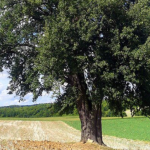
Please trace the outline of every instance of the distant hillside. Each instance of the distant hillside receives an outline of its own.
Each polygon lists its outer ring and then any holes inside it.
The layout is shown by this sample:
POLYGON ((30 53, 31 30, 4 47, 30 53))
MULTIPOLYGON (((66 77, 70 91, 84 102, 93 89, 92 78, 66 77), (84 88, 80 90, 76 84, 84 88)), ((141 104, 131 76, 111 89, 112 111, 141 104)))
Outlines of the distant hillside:
POLYGON ((37 105, 49 104, 51 103, 41 103, 43 104, 39 104, 27 105, 14 105, 4 106, 0 106, 0 108, 6 108, 19 107, 31 107, 37 105))
POLYGON ((41 104, 25 105, 13 105, 0 107, 0 117, 13 117, 28 118, 45 117, 60 116, 65 114, 68 115, 68 114, 73 115, 78 115, 76 107, 73 105, 67 105, 64 107, 61 102, 56 102, 58 103, 45 103, 41 104))
MULTIPOLYGON (((52 103, 28 105, 14 105, 2 107, 0 107, 0 117, 13 117, 28 118, 45 117, 60 116, 65 114, 66 115, 77 115, 78 113, 75 104, 71 105, 67 104, 68 105, 63 106, 61 102, 57 102, 59 103, 52 103)), ((106 101, 103 101, 102 106, 102 115, 103 117, 107 117, 120 116, 120 114, 114 114, 113 111, 110 110, 106 101)), ((126 113, 124 112, 121 113, 123 114, 121 115, 126 116, 126 113)))
POLYGON ((0 107, 0 117, 23 117, 27 118, 32 117, 48 117, 53 116, 55 112, 53 110, 53 105, 55 104, 49 103, 47 104, 42 104, 26 105, 27 106, 23 105, 14 105, 2 107, 0 107))

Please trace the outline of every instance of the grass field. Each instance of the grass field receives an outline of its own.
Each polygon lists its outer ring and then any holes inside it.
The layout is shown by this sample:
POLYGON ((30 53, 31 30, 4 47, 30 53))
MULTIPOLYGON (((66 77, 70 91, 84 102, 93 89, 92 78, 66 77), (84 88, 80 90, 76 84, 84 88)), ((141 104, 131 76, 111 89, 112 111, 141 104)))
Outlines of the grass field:
MULTIPOLYGON (((119 118, 108 118, 110 119, 104 118, 102 121, 103 134, 106 135, 114 136, 122 138, 130 139, 135 140, 146 141, 150 141, 150 119, 143 117, 139 117, 135 118, 123 118, 125 119, 119 118)), ((81 124, 80 121, 75 120, 73 121, 69 121, 65 120, 64 122, 78 130, 82 129, 81 128, 81 124)))
MULTIPOLYGON (((143 117, 138 117, 136 118, 123 118, 125 119, 117 118, 112 118, 106 119, 106 118, 102 120, 103 135, 107 135, 114 136, 122 138, 131 139, 133 140, 148 141, 149 143, 150 139, 150 119, 143 117)), ((79 130, 81 129, 81 126, 80 121, 75 120, 73 121, 69 121, 65 120, 64 122, 73 127, 79 130)))
POLYGON ((132 118, 130 119, 119 119, 107 120, 103 120, 102 124, 103 126, 103 134, 106 135, 110 135, 123 138, 137 140, 146 141, 150 141, 150 119, 146 118, 132 118))
MULTIPOLYGON (((150 141, 150 119, 143 117, 125 118, 121 119, 121 118, 110 117, 112 118, 103 118, 102 120, 103 134, 106 135, 114 136, 122 138, 137 140, 146 141, 150 141)), ((65 116, 63 117, 57 117, 39 118, 0 118, 0 120, 14 120, 31 121, 64 121, 64 122, 78 130, 81 130, 81 125, 78 116, 65 116)))

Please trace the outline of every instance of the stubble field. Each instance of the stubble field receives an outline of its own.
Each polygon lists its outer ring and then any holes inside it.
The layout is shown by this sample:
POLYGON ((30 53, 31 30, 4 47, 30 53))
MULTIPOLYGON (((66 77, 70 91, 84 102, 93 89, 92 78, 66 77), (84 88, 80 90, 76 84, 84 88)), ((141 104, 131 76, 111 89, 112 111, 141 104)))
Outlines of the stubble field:
POLYGON ((55 150, 89 150, 87 149, 93 150, 97 149, 102 150, 109 150, 109 148, 101 147, 95 144, 87 143, 88 144, 83 144, 79 142, 80 140, 80 131, 77 130, 69 126, 63 122, 59 121, 48 122, 44 121, 0 121, 0 150, 55 150))
MULTIPOLYGON (((40 118, 24 119, 18 120, 18 118, 1 118, 0 125, 0 150, 49 150, 53 149, 62 150, 93 150, 97 149, 102 150, 107 150, 111 149, 107 147, 102 147, 92 143, 83 144, 79 142, 80 140, 80 123, 78 117, 58 117, 54 118, 40 118)), ((147 130, 149 127, 149 119, 145 118, 125 119, 112 118, 108 119, 104 118, 102 122, 103 122, 103 134, 104 132, 103 139, 105 144, 110 147, 116 149, 121 149, 148 150, 150 149, 149 134, 149 130, 147 130), (133 140, 132 136, 136 138, 140 137, 139 133, 143 139, 148 139, 144 141, 137 140, 133 140)))

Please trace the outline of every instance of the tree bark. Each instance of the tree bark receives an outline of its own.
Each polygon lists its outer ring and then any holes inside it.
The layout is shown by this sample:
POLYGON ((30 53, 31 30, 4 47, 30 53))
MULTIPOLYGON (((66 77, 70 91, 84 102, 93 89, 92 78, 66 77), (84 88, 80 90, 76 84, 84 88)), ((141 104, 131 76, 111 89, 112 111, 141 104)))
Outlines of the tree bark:
POLYGON ((88 88, 86 83, 85 81, 84 74, 79 73, 74 75, 69 78, 73 86, 77 88, 78 89, 77 92, 78 96, 77 103, 77 108, 79 113, 79 117, 81 122, 81 142, 87 142, 88 140, 92 140, 92 141, 105 146, 102 139, 102 129, 101 118, 102 114, 101 109, 101 102, 89 100, 89 96, 87 93, 88 88))
POLYGON ((101 104, 97 104, 93 105, 92 104, 83 94, 78 100, 77 106, 78 106, 79 115, 81 123, 81 142, 87 142, 88 140, 92 140, 90 141, 95 142, 101 145, 106 145, 103 143, 102 136, 102 129, 101 118, 102 114, 101 109, 101 104))

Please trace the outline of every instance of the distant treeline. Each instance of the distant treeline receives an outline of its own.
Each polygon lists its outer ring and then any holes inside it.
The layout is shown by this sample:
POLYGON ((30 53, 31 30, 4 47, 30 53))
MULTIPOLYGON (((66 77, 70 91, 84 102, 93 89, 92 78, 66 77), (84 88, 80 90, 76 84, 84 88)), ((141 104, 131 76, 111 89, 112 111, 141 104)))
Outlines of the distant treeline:
POLYGON ((12 106, 4 107, 0 108, 0 117, 21 117, 25 118, 34 117, 48 117, 52 116, 52 111, 50 111, 50 109, 52 106, 52 104, 39 104, 39 105, 23 106, 12 106))
POLYGON ((15 117, 26 118, 41 117, 45 117, 60 116, 65 114, 69 115, 67 114, 73 115, 77 115, 77 111, 71 108, 63 110, 64 111, 59 111, 61 110, 61 106, 58 105, 60 104, 54 103, 49 103, 45 104, 30 105, 26 106, 16 106, 16 105, 14 106, 0 107, 0 117, 15 117))
MULTIPOLYGON (((69 106, 69 105, 62 109, 62 107, 60 103, 49 103, 45 104, 40 104, 28 106, 14 106, 0 107, 0 117, 16 117, 25 118, 42 117, 50 117, 54 116, 71 115, 78 115, 78 112, 75 106, 76 105, 73 105, 69 106)), ((106 117, 120 116, 120 114, 117 115, 112 112, 108 107, 107 103, 104 101, 102 105, 102 109, 103 115, 101 116, 106 117)), ((125 112, 123 112, 123 116, 126 116, 125 112)))

